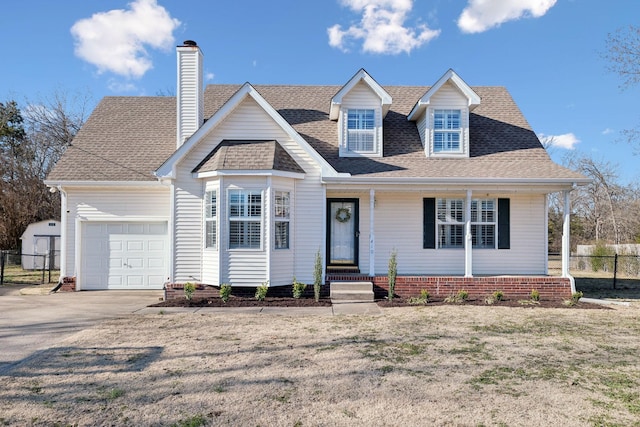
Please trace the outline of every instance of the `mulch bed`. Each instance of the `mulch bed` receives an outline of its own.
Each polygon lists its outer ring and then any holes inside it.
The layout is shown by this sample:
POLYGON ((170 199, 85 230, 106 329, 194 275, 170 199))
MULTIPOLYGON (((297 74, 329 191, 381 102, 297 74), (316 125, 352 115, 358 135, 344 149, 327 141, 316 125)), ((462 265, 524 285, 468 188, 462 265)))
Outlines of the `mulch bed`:
POLYGON ((317 302, 312 298, 273 297, 267 297, 262 301, 249 297, 230 296, 229 300, 225 304, 220 297, 208 298, 194 298, 190 301, 185 298, 175 298, 152 305, 152 307, 266 307, 270 306, 287 307, 318 307, 331 306, 331 300, 328 298, 322 298, 317 302))
MULTIPOLYGON (((555 308, 578 309, 610 309, 612 308, 602 305, 583 302, 578 301, 575 305, 571 306, 565 304, 563 300, 541 300, 534 303, 529 303, 529 300, 517 300, 505 299, 500 301, 496 301, 492 304, 487 304, 484 299, 475 299, 471 298, 463 302, 457 303, 446 302, 442 299, 430 299, 426 306, 453 305, 464 305, 487 306, 507 307, 530 308, 555 308)), ((380 307, 395 307, 420 306, 425 304, 420 304, 410 303, 409 299, 399 298, 395 298, 391 301, 384 299, 377 302, 380 307)))
MULTIPOLYGON (((322 298, 317 302, 312 298, 272 297, 267 297, 262 301, 249 297, 231 296, 225 304, 220 297, 208 298, 194 298, 190 300, 183 298, 175 298, 152 305, 152 307, 267 307, 271 306, 286 307, 322 307, 331 306, 331 300, 327 298, 322 298)), ((591 303, 579 302, 573 306, 569 306, 560 300, 542 300, 535 304, 524 304, 517 300, 506 299, 489 305, 482 299, 475 299, 471 298, 461 303, 448 303, 438 299, 429 300, 426 306, 452 305, 465 305, 532 308, 555 308, 578 309, 610 309, 610 307, 591 303)), ((409 303, 409 299, 401 298, 394 298, 392 302, 386 299, 376 301, 379 306, 387 308, 394 307, 424 306, 424 304, 409 303)))

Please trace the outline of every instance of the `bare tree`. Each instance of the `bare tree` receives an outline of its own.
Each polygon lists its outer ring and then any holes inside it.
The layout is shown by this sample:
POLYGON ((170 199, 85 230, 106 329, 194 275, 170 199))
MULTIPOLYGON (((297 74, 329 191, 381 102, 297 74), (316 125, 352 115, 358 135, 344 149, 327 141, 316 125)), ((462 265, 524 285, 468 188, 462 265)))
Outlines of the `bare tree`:
MULTIPOLYGON (((607 51, 601 56, 608 61, 608 70, 621 76, 623 81, 620 87, 627 90, 629 87, 640 83, 640 27, 632 25, 628 27, 619 29, 615 33, 609 33, 606 41, 607 51)), ((633 145, 635 154, 640 154, 640 125, 635 128, 622 130, 622 135, 629 143, 633 145)))
POLYGON ((0 249, 14 249, 19 247, 20 237, 27 225, 35 221, 60 218, 60 206, 59 193, 50 193, 42 181, 69 145, 85 120, 88 102, 88 97, 74 97, 71 103, 68 96, 62 92, 55 92, 53 96, 37 103, 30 103, 21 111, 15 101, 10 101, 5 104, 0 103, 0 249))

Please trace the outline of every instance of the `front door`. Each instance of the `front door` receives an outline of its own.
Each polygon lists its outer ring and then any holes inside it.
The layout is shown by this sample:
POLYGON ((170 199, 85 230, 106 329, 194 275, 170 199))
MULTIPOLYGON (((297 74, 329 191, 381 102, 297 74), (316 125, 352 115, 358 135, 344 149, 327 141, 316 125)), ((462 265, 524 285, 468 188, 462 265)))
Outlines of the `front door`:
POLYGON ((327 199, 327 243, 328 265, 333 266, 358 266, 358 244, 359 230, 358 199, 327 199))

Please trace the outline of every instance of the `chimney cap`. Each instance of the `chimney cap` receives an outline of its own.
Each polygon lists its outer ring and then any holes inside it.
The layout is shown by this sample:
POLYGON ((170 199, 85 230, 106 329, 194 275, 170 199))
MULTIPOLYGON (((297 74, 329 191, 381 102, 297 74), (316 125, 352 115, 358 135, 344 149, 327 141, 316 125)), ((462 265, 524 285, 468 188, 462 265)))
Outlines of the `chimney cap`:
POLYGON ((195 41, 191 40, 185 40, 183 43, 184 46, 197 46, 197 43, 195 41))

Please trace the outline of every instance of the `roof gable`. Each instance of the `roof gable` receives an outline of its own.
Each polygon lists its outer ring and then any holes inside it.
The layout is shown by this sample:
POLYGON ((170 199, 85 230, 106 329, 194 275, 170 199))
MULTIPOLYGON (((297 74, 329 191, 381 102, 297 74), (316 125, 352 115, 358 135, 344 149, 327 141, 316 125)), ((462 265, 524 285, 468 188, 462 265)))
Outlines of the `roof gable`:
POLYGON ((182 146, 178 148, 156 172, 157 178, 173 178, 175 175, 175 167, 198 143, 207 134, 216 126, 220 123, 239 106, 246 97, 250 97, 295 141, 320 165, 323 175, 330 176, 334 176, 338 175, 328 162, 313 149, 304 138, 301 137, 293 128, 260 94, 251 84, 245 83, 242 87, 235 92, 229 100, 225 103, 206 121, 204 125, 189 138, 182 146))
POLYGON ((342 102, 343 97, 347 95, 358 83, 363 82, 380 98, 381 102, 383 117, 387 114, 392 103, 392 98, 387 91, 372 78, 364 69, 360 69, 333 97, 331 100, 331 106, 329 115, 331 120, 337 120, 342 102))
POLYGON ((417 120, 421 114, 431 103, 431 99, 446 83, 450 82, 467 100, 469 110, 471 111, 481 104, 481 100, 477 93, 461 79, 459 75, 455 73, 452 69, 449 69, 418 101, 411 111, 408 116, 408 120, 417 120))

